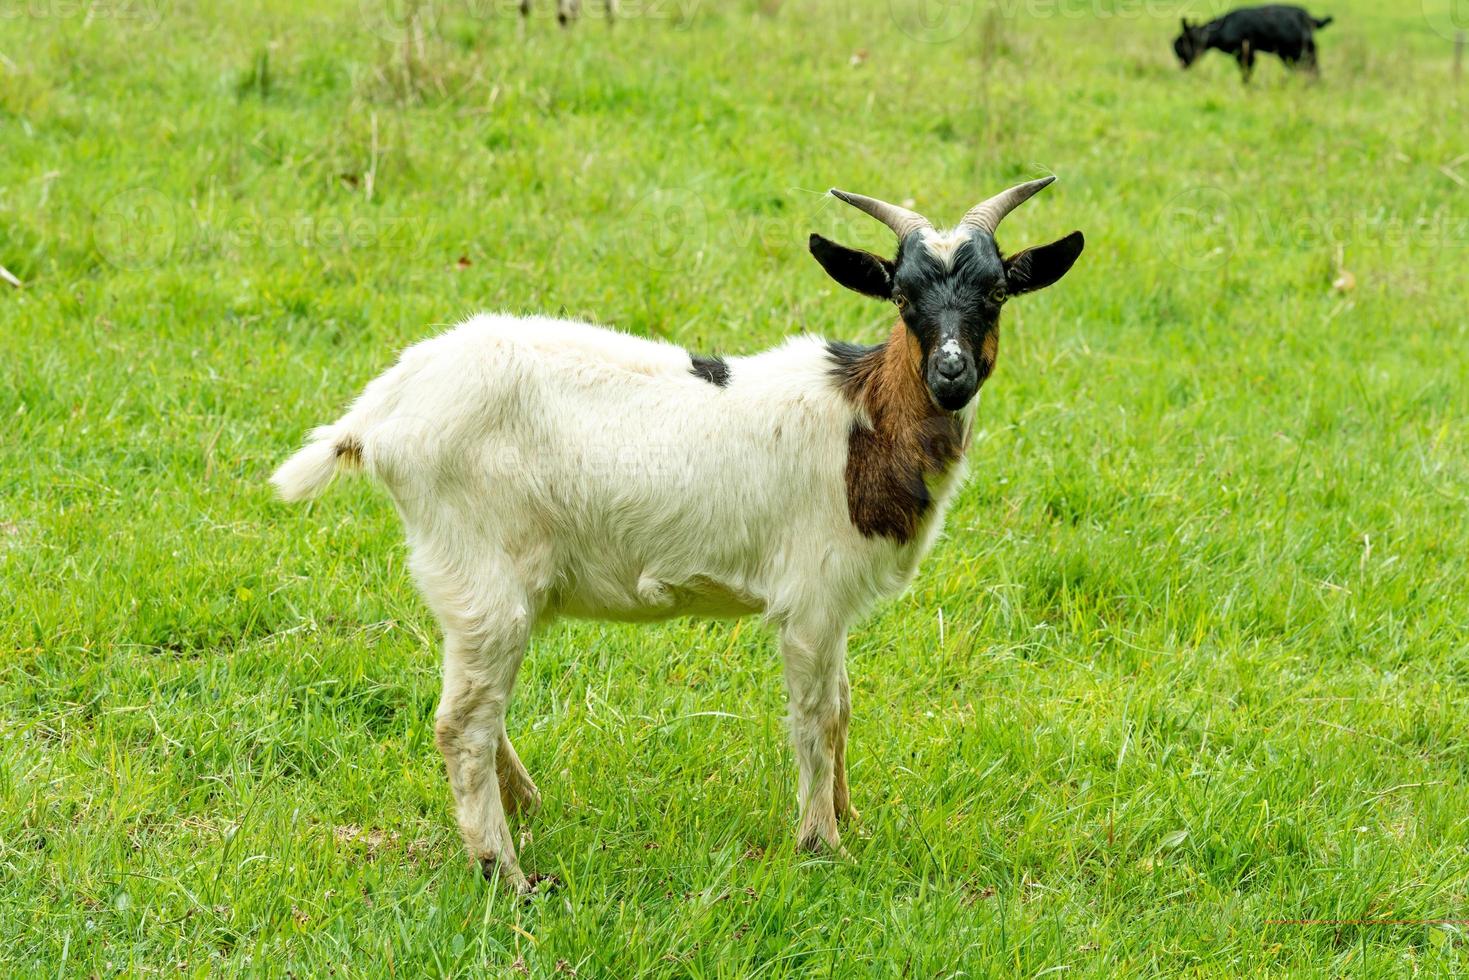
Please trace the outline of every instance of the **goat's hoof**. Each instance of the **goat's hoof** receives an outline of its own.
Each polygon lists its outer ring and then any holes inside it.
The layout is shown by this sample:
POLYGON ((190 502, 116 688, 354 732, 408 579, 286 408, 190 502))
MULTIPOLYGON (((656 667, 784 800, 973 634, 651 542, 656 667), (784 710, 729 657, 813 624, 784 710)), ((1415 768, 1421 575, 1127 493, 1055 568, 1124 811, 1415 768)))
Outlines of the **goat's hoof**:
POLYGON ((558 877, 553 874, 532 872, 527 878, 530 894, 547 894, 560 888, 561 883, 558 877))
POLYGON ((507 866, 496 855, 481 856, 478 860, 480 872, 485 881, 493 883, 498 879, 518 895, 525 896, 530 893, 530 884, 517 865, 511 864, 507 866))
POLYGON ((829 838, 816 834, 810 834, 799 838, 797 848, 801 852, 815 855, 826 854, 843 861, 855 864, 853 857, 841 843, 839 838, 834 834, 829 838))

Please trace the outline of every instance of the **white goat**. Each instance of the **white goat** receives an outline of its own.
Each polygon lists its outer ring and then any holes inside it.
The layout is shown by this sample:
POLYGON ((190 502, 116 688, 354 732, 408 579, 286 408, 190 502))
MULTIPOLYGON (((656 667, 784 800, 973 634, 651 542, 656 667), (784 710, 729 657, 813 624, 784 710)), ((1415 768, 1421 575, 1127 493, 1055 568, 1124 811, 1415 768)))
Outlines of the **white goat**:
POLYGON ((272 477, 283 499, 296 501, 321 491, 339 467, 362 467, 387 488, 405 524, 413 573, 445 633, 443 692, 435 723, 466 845, 486 877, 500 876, 525 891, 505 813, 534 811, 540 795, 506 736, 505 713, 532 630, 558 615, 644 621, 676 616, 763 616, 779 628, 799 775, 799 845, 841 851, 837 821, 853 814, 844 770, 850 693, 844 661, 847 628, 876 601, 903 590, 940 529, 947 502, 960 480, 977 391, 995 364, 999 310, 1006 297, 1047 286, 1065 274, 1084 247, 1080 233, 1002 260, 992 233, 1003 216, 1054 178, 1012 188, 972 209, 956 229, 942 233, 914 212, 855 194, 831 193, 888 224, 901 239, 894 262, 811 236, 810 249, 837 283, 895 303, 902 316, 885 343, 873 347, 833 344, 805 335, 759 355, 721 360, 582 323, 483 315, 406 350, 396 365, 368 385, 344 418, 320 429, 272 477))

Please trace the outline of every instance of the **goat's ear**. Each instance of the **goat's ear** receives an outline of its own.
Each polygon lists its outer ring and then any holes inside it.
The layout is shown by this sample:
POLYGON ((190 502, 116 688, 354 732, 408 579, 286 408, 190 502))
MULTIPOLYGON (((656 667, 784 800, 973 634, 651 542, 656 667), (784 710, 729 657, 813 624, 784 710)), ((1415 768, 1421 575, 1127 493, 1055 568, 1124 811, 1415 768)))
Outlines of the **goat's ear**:
POLYGON ((1181 18, 1181 24, 1183 32, 1187 35, 1191 30, 1191 28, 1186 17, 1181 18))
POLYGON ((831 278, 846 288, 876 298, 886 300, 891 299, 893 287, 892 282, 894 263, 872 253, 843 246, 814 233, 809 238, 809 249, 831 278))
POLYGON ((1053 284, 1067 273, 1083 250, 1085 237, 1079 230, 1061 239, 1047 245, 1030 248, 1008 258, 1004 262, 1007 284, 1007 292, 1013 295, 1038 290, 1053 284))

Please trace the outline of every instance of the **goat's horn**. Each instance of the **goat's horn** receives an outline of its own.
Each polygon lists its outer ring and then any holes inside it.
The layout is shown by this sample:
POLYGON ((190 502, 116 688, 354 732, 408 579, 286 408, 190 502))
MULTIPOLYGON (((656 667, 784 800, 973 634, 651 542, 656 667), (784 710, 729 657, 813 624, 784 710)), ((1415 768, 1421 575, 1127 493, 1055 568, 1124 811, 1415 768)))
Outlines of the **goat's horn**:
POLYGON ((911 210, 865 196, 849 193, 833 188, 828 192, 833 196, 857 208, 887 225, 901 240, 914 231, 934 227, 928 219, 911 210))
POLYGON ((1036 193, 1054 181, 1055 176, 1049 176, 1012 187, 974 206, 963 218, 961 226, 976 228, 993 235, 1000 223, 1009 213, 1036 193))

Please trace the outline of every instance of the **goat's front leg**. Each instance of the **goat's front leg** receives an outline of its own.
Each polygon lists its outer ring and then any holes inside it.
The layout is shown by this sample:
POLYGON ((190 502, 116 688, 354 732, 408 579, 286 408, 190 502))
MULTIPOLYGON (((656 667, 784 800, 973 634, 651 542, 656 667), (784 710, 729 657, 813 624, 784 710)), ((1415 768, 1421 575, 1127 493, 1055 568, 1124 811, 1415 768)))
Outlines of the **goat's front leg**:
MULTIPOLYGON (((782 631, 781 648, 788 691, 792 737, 798 765, 798 792, 799 804, 798 847, 812 851, 824 845, 838 855, 847 856, 840 843, 836 819, 837 772, 839 747, 844 758, 846 719, 843 690, 846 637, 844 626, 833 627, 829 624, 788 622, 782 631)), ((845 775, 841 776, 843 803, 847 807, 845 775)))
POLYGON ((1240 51, 1237 57, 1242 73, 1243 82, 1247 85, 1250 83, 1255 64, 1255 54, 1249 41, 1245 39, 1242 43, 1240 51))

